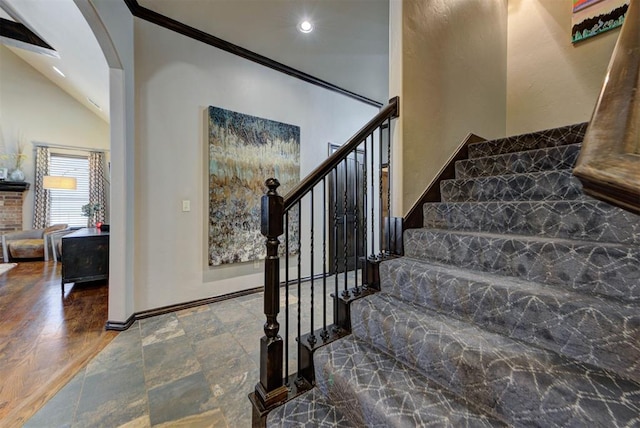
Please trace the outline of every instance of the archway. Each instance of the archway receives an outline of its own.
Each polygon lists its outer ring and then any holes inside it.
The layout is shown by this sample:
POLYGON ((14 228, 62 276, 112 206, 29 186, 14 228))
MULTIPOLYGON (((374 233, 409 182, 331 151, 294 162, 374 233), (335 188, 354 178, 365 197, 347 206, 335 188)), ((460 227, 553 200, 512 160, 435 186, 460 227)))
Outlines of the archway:
POLYGON ((74 0, 98 41, 109 67, 111 167, 110 231, 109 310, 107 328, 119 330, 127 328, 132 321, 133 309, 133 291, 134 201, 133 197, 134 169, 133 132, 134 121, 133 100, 133 19, 124 2, 96 2, 92 0, 74 0), (123 27, 128 27, 129 31, 123 31, 123 27))

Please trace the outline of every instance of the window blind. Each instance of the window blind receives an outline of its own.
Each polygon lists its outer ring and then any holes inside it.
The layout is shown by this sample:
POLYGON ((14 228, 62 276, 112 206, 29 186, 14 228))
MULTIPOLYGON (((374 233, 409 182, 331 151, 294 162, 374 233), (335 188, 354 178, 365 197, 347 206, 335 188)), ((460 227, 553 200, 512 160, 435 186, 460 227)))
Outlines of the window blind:
POLYGON ((82 206, 89 202, 89 166, 88 157, 84 156, 79 156, 56 154, 52 153, 50 156, 49 175, 56 176, 60 176, 75 177, 77 181, 77 190, 62 190, 50 189, 50 201, 51 205, 50 214, 50 224, 64 223, 70 226, 75 226, 86 227, 88 218, 82 215, 82 206))

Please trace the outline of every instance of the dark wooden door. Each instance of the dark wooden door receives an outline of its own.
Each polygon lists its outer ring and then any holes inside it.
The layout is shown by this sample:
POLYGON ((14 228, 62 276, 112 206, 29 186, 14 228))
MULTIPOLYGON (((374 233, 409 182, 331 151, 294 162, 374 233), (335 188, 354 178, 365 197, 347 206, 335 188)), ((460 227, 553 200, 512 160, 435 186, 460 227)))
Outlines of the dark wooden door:
MULTIPOLYGON (((358 259, 364 255, 364 232, 363 217, 364 203, 363 188, 364 176, 363 153, 359 152, 356 154, 352 154, 336 168, 337 173, 329 175, 329 272, 345 272, 345 265, 348 270, 353 270, 357 265, 358 259)), ((331 152, 335 151, 339 146, 330 146, 331 152)))

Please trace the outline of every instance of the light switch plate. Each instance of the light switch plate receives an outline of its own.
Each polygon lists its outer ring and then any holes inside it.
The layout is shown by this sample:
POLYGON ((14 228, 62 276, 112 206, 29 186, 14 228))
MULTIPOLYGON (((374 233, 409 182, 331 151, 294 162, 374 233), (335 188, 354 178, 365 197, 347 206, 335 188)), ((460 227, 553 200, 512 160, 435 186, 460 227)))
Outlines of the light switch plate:
POLYGON ((182 203, 182 211, 185 212, 189 212, 190 210, 190 200, 183 200, 182 203))

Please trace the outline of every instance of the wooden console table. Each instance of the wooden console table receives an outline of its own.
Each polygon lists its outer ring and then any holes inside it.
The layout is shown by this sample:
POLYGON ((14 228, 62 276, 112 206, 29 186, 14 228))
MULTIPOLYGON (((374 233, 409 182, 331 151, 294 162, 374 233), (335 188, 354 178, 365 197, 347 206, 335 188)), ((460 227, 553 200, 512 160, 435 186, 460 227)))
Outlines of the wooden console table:
POLYGON ((61 283, 62 291, 64 295, 64 284, 72 282, 75 283, 108 279, 109 271, 109 232, 100 230, 96 228, 83 228, 62 237, 62 279, 61 283))

